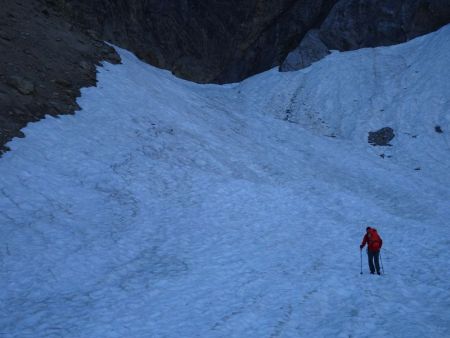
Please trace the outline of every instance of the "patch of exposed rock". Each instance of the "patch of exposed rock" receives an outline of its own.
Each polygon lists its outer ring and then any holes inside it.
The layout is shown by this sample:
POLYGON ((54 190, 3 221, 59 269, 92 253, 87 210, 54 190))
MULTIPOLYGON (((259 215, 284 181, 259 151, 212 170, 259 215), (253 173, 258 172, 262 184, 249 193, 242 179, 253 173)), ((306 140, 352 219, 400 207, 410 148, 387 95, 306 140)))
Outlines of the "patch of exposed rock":
POLYGON ((20 131, 28 122, 36 121, 48 114, 55 116, 62 114, 70 114, 79 108, 75 100, 80 94, 80 88, 95 85, 96 81, 96 74, 95 65, 104 60, 115 63, 120 62, 120 58, 111 47, 100 41, 96 40, 75 26, 69 23, 58 13, 49 8, 44 1, 36 0, 12 0, 3 2, 0 16, 0 154, 7 150, 5 144, 15 136, 24 136, 20 131))

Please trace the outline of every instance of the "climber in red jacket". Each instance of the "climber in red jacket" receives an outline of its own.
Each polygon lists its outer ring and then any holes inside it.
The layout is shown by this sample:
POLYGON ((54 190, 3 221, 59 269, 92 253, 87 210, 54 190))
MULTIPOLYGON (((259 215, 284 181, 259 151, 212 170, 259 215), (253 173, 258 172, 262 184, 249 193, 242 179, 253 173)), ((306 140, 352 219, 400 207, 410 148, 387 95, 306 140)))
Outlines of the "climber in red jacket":
POLYGON ((380 250, 382 246, 382 240, 375 228, 367 227, 366 229, 366 233, 360 246, 361 251, 367 242, 368 248, 367 252, 368 256, 368 262, 371 275, 374 274, 376 269, 377 274, 380 275, 380 267, 379 260, 380 250))

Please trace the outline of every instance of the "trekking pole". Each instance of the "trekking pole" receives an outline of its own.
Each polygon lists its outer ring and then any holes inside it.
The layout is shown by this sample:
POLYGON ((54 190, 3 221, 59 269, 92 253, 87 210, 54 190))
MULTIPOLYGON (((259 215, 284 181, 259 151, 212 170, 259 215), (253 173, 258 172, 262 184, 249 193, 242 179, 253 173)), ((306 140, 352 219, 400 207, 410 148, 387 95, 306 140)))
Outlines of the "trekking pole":
POLYGON ((362 249, 360 249, 360 267, 361 265, 360 271, 361 276, 363 274, 362 267, 362 249))
POLYGON ((380 252, 380 258, 381 268, 383 275, 385 274, 382 260, 381 251, 380 252))

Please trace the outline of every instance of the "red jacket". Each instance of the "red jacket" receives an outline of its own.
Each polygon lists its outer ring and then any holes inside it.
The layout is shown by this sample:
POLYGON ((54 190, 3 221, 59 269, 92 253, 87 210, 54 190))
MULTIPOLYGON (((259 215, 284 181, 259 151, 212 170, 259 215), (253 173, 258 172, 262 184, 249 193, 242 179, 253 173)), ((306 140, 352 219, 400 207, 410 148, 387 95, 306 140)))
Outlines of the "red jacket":
POLYGON ((378 251, 381 249, 382 245, 382 240, 380 236, 378 235, 377 230, 373 228, 369 228, 365 236, 364 237, 360 247, 363 248, 367 242, 368 246, 369 251, 378 251))

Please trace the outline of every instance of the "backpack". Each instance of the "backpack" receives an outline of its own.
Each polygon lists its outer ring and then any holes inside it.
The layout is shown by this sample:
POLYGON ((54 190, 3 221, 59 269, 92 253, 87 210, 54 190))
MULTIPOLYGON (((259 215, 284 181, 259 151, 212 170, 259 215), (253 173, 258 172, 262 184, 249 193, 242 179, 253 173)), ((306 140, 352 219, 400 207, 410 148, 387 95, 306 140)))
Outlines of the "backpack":
POLYGON ((382 245, 382 240, 380 236, 378 234, 376 229, 372 228, 371 228, 368 233, 368 246, 370 250, 375 251, 380 250, 380 249, 382 245))

